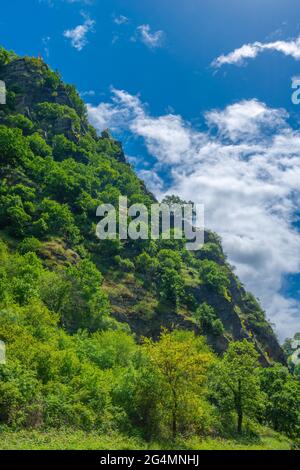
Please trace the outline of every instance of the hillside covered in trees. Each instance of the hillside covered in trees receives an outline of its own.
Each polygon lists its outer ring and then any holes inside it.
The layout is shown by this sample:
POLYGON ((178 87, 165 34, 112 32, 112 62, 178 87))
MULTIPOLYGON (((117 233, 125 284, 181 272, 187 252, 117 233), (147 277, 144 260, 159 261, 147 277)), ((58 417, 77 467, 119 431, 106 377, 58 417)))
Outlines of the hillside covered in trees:
POLYGON ((296 441, 299 433, 299 382, 289 373, 283 351, 256 298, 246 291, 226 259, 219 236, 206 230, 204 247, 196 252, 186 251, 184 240, 98 240, 95 234, 97 207, 104 202, 118 206, 119 195, 127 195, 129 204, 142 203, 149 207, 156 200, 127 162, 121 145, 105 129, 100 137, 88 122, 85 106, 74 87, 63 83, 58 73, 51 71, 41 59, 21 57, 0 48, 0 77, 7 86, 7 104, 0 106, 0 338, 6 345, 7 362, 0 366, 0 430, 68 428, 100 433, 115 432, 148 440, 159 438, 176 440, 177 436, 226 436, 247 431, 257 435, 258 426, 268 426, 296 441))

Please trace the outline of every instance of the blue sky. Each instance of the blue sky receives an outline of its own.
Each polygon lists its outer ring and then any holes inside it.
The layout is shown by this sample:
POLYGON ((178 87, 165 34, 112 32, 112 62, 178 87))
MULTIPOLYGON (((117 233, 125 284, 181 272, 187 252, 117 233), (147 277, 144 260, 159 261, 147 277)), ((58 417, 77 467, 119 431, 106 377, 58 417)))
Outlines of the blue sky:
POLYGON ((275 323, 281 338, 300 330, 300 244, 299 225, 300 137, 299 129, 300 107, 291 102, 291 79, 300 75, 300 32, 299 1, 293 0, 105 0, 1 0, 0 43, 22 55, 42 55, 52 68, 60 70, 64 80, 76 85, 89 107, 90 118, 100 132, 106 125, 123 141, 127 157, 159 198, 167 192, 178 192, 182 197, 205 203, 207 225, 222 236, 226 252, 246 286, 260 298, 270 319, 275 323))

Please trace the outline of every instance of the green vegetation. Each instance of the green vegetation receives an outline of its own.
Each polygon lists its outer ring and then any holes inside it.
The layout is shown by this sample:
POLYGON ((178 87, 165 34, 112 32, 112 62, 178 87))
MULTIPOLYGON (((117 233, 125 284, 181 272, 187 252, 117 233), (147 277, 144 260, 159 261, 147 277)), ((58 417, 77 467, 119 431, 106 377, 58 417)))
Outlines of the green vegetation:
POLYGON ((237 422, 237 433, 240 434, 243 428, 244 415, 258 417, 263 414, 264 398, 260 386, 258 360, 258 354, 255 349, 254 345, 245 340, 243 342, 237 343, 231 343, 222 360, 217 365, 214 371, 211 389, 214 399, 218 406, 226 412, 232 411, 235 413, 237 422))
POLYGON ((172 334, 163 331, 159 342, 153 342, 153 340, 146 340, 147 351, 150 361, 150 366, 149 375, 154 372, 157 377, 154 383, 154 388, 156 385, 157 400, 161 407, 161 417, 163 418, 166 411, 171 418, 170 424, 173 441, 177 436, 179 427, 185 428, 194 427, 194 431, 201 430, 207 423, 198 418, 209 412, 209 406, 203 399, 206 390, 205 386, 208 368, 213 358, 201 337, 195 338, 190 332, 177 331, 172 334))
MULTIPOLYGON (((118 204, 119 195, 127 195, 129 204, 143 202, 148 208, 155 200, 126 162, 120 144, 106 131, 99 137, 87 121, 85 107, 74 87, 63 84, 58 73, 50 71, 40 59, 20 58, 0 48, 0 70, 8 88, 7 105, 0 107, 0 339, 6 343, 7 363, 0 366, 0 428, 2 448, 181 448, 289 448, 299 435, 299 381, 279 361, 284 362, 284 357, 272 330, 255 298, 245 292, 226 260, 218 236, 207 231, 205 248, 195 253, 186 251, 184 240, 98 240, 95 235, 97 205, 104 203, 118 204), (272 432, 269 426, 289 437, 272 432), (261 363, 271 367, 263 370, 261 363)), ((181 202, 177 197, 171 196, 166 202, 181 202)))
POLYGON ((194 315, 195 319, 197 323, 203 331, 207 331, 217 335, 224 333, 224 328, 221 320, 217 316, 213 308, 205 303, 202 303, 197 309, 194 315))
POLYGON ((7 64, 17 56, 11 51, 8 51, 4 49, 4 48, 0 46, 0 68, 7 64))
MULTIPOLYGON (((18 252, 11 253, 4 242, 0 242, 0 336, 7 346, 7 364, 0 366, 0 421, 6 434, 8 428, 16 432, 22 428, 40 430, 36 435, 41 439, 45 430, 68 428, 95 433, 119 433, 149 441, 160 439, 176 442, 182 436, 201 436, 206 439, 211 435, 235 435, 236 431, 241 435, 258 438, 253 428, 256 423, 267 424, 295 439, 299 432, 299 384, 283 366, 277 365, 265 370, 259 366, 258 355, 253 345, 246 340, 232 343, 222 359, 218 359, 208 347, 204 338, 188 331, 176 330, 171 333, 162 331, 159 341, 146 339, 139 345, 127 326, 116 321, 109 315, 109 302, 101 286, 102 278, 92 261, 83 260, 72 266, 61 267, 57 272, 44 268, 36 253, 27 250, 32 247, 40 249, 35 239, 24 239, 18 252)), ((72 445, 73 439, 66 446, 72 445)))
POLYGON ((177 450, 290 450, 292 446, 291 440, 268 429, 262 428, 260 431, 260 438, 252 437, 237 439, 227 439, 202 437, 182 438, 175 441, 156 441, 148 442, 136 437, 129 437, 125 435, 115 433, 103 434, 92 432, 87 433, 79 430, 50 430, 46 432, 26 430, 17 432, 7 431, 3 431, 1 434, 0 450, 108 450, 177 450))
POLYGON ((267 398, 266 403, 266 416, 269 422, 275 430, 283 432, 291 437, 299 437, 299 382, 294 379, 289 372, 288 369, 276 363, 273 368, 262 370, 261 373, 261 381, 262 389, 265 393, 267 398))

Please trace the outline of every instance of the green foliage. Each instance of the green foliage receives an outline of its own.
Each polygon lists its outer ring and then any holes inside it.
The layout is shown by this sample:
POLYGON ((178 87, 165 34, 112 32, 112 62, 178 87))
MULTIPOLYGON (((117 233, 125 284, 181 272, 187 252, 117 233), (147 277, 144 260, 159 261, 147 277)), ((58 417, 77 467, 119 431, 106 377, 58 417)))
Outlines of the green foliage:
POLYGON ((61 83, 61 78, 59 73, 58 72, 54 72, 47 68, 43 71, 44 77, 44 83, 45 85, 53 90, 57 90, 57 89, 61 83))
MULTIPOLYGON (((206 373, 213 359, 213 357, 202 338, 196 338, 193 333, 181 331, 177 331, 170 333, 163 331, 160 338, 160 341, 155 343, 151 340, 145 340, 145 349, 150 361, 148 365, 149 375, 153 377, 151 381, 152 394, 157 402, 161 419, 170 423, 170 434, 174 440, 180 428, 182 432, 184 428, 194 428, 194 431, 201 426, 201 419, 205 413, 205 408, 208 407, 203 398, 205 394, 206 373)), ((148 386, 145 390, 149 390, 148 386)))
POLYGON ((86 109, 85 105, 83 101, 80 97, 76 89, 73 85, 66 85, 66 88, 73 105, 75 109, 77 114, 82 118, 85 118, 87 113, 86 114, 86 109))
POLYGON ((67 204, 60 204, 54 200, 48 199, 43 199, 41 207, 41 219, 45 222, 45 226, 46 230, 44 230, 37 234, 41 236, 46 235, 45 231, 47 230, 47 234, 54 235, 58 235, 64 237, 68 240, 73 243, 77 243, 79 240, 79 231, 75 224, 74 217, 67 204))
MULTIPOLYGON (((83 260, 75 265, 50 271, 44 268, 34 252, 42 248, 36 239, 28 238, 19 245, 19 253, 11 254, 5 243, 0 242, 0 337, 7 345, 7 364, 0 367, 0 422, 15 428, 51 428, 70 427, 87 431, 117 429, 130 433, 139 431, 145 438, 175 438, 179 435, 205 434, 219 427, 213 405, 221 411, 223 420, 233 412, 265 420, 293 437, 297 432, 299 386, 284 367, 277 380, 270 369, 259 372, 256 352, 251 342, 232 343, 223 359, 217 363, 202 338, 185 331, 163 332, 157 343, 147 338, 142 346, 138 345, 131 334, 110 319, 108 301, 101 288, 103 278, 91 261, 83 260), (268 396, 265 415, 263 404, 263 396, 268 396), (265 395, 260 391, 260 379, 265 395), (211 395, 211 405, 207 399, 211 395)), ((210 311, 207 305, 203 310, 210 311)))
POLYGON ((0 450, 79 450, 83 451, 92 450, 96 451, 119 450, 171 450, 175 451, 188 449, 197 451, 218 450, 245 450, 249 451, 253 450, 257 451, 276 450, 287 451, 291 450, 291 443, 289 439, 269 429, 261 429, 260 438, 253 439, 226 439, 218 437, 211 437, 195 436, 177 439, 176 442, 162 441, 163 440, 146 441, 135 435, 129 436, 119 432, 101 433, 94 431, 87 432, 82 430, 72 429, 50 429, 46 432, 28 429, 14 432, 10 430, 3 430, 1 434, 0 450))
POLYGON ((75 110, 66 105, 62 105, 55 103, 44 102, 38 104, 37 109, 37 118, 42 129, 47 129, 50 135, 54 135, 61 132, 58 131, 67 127, 72 131, 75 135, 80 133, 81 123, 80 119, 75 110))
POLYGON ((118 255, 114 257, 114 259, 120 269, 129 272, 131 272, 135 270, 135 266, 133 262, 129 259, 127 258, 125 259, 120 257, 122 256, 118 255))
POLYGON ((261 382, 263 391, 267 394, 266 412, 265 417, 267 422, 271 424, 275 430, 283 432, 292 437, 299 437, 300 429, 300 384, 289 372, 287 368, 282 366, 276 363, 273 367, 261 370, 261 382))
POLYGON ((0 196, 0 223, 5 226, 7 225, 11 226, 9 230, 11 234, 17 236, 21 236, 25 234, 29 227, 31 222, 31 216, 27 213, 25 205, 24 205, 21 197, 16 195, 10 195, 4 196, 0 196))
POLYGON ((58 325, 64 315, 74 329, 82 328, 87 324, 92 328, 99 330, 102 314, 102 328, 107 328, 108 323, 103 321, 103 315, 107 315, 107 299, 101 291, 102 277, 90 261, 82 261, 78 266, 68 268, 62 273, 49 272, 44 269, 34 253, 29 252, 24 255, 9 253, 5 244, 1 241, 0 246, 1 269, 0 276, 0 338, 6 342, 8 362, 6 366, 0 366, 0 422, 15 426, 73 426, 87 430, 102 425, 108 425, 115 415, 111 404, 110 389, 112 385, 112 371, 121 367, 128 367, 136 346, 132 338, 125 332, 110 331, 106 333, 99 332, 92 336, 85 332, 73 337, 67 335, 58 325))
POLYGON ((103 326, 104 317, 108 315, 109 311, 108 299, 101 289, 103 278, 101 274, 93 263, 87 260, 82 260, 77 266, 73 266, 67 269, 67 279, 71 285, 70 289, 69 300, 68 305, 62 315, 63 324, 67 326, 69 330, 76 330, 80 328, 85 328, 91 331, 95 331, 103 326))
POLYGON ((271 326, 266 319, 264 311, 261 308, 258 302, 255 298, 251 293, 246 293, 243 298, 245 305, 245 310, 247 313, 247 321, 250 326, 254 331, 256 333, 263 333, 266 335, 272 335, 272 330, 271 326))
MULTIPOLYGON (((226 263, 219 238, 210 232, 206 232, 207 244, 198 253, 186 252, 184 240, 114 240, 98 241, 95 236, 96 208, 101 203, 118 204, 119 195, 127 195, 129 204, 140 202, 150 207, 154 200, 126 162, 120 144, 106 131, 99 137, 87 122, 85 106, 73 86, 64 85, 58 73, 50 70, 41 59, 23 59, 27 70, 33 73, 31 86, 36 86, 36 93, 27 97, 30 105, 22 110, 22 89, 17 81, 8 90, 7 103, 0 112, 0 336, 7 346, 7 365, 0 365, 0 423, 11 428, 70 428, 103 435, 116 432, 162 438, 220 432, 219 413, 230 423, 232 412, 260 419, 293 436, 297 433, 297 387, 288 374, 284 383, 259 373, 255 348, 248 343, 233 344, 217 366, 212 366, 215 360, 202 338, 185 331, 163 332, 157 341, 147 340, 141 345, 140 336, 146 332, 157 336, 161 324, 193 326, 193 317, 207 334, 229 337, 209 300, 211 296, 221 305, 237 289, 243 300, 243 314, 248 327, 258 334, 274 335, 256 300, 244 292, 226 263), (117 306, 111 306, 108 297, 111 288, 118 292, 118 286, 129 293, 127 302, 119 295, 117 306), (266 415, 263 410, 260 383, 267 398, 266 415), (133 325, 139 336, 133 337, 127 322, 133 325), (111 316, 110 311, 126 322, 120 324, 111 316), (208 380, 213 370, 214 379, 208 389, 208 380), (275 390, 273 384, 281 383, 275 390)), ((12 54, 0 48, 0 70, 16 58, 12 54)), ((182 202, 173 195, 167 202, 182 202)), ((226 302, 229 314, 235 303, 226 302)))
POLYGON ((211 383, 213 399, 223 414, 229 413, 234 410, 237 418, 237 432, 241 433, 245 416, 256 417, 261 416, 264 410, 264 395, 261 391, 260 387, 258 354, 253 344, 244 339, 242 342, 231 342, 221 361, 217 364, 213 373, 211 383))
POLYGON ((1 286, 4 290, 0 296, 3 298, 8 298, 19 303, 21 305, 25 305, 33 298, 37 298, 39 294, 38 289, 38 280, 42 270, 42 266, 40 261, 34 253, 30 252, 27 253, 22 256, 16 253, 14 256, 8 257, 4 252, 4 256, 2 253, 2 278, 7 281, 1 286))
POLYGON ((93 263, 87 260, 82 260, 78 265, 67 268, 64 272, 55 274, 51 273, 44 273, 41 279, 40 290, 42 299, 49 309, 60 315, 62 325, 69 331, 72 332, 82 329, 93 331, 104 328, 108 326, 109 305, 107 297, 101 289, 101 285, 103 280, 102 276, 93 263))
POLYGON ((225 257, 220 244, 215 243, 211 242, 207 242, 209 243, 205 243, 199 253, 199 256, 203 257, 203 259, 207 259, 218 263, 221 261, 225 262, 225 257))
POLYGON ((58 134, 60 135, 55 135, 52 142, 53 150, 53 155, 55 159, 61 161, 69 157, 73 157, 76 155, 77 149, 75 143, 68 139, 62 134, 58 134))
POLYGON ((36 156, 45 157, 51 156, 52 152, 52 149, 38 133, 31 134, 28 138, 29 145, 31 150, 36 156))
POLYGON ((38 394, 39 388, 39 384, 33 372, 32 371, 24 370, 21 364, 16 363, 12 363, 4 368, 0 368, 0 422, 5 422, 11 425, 20 424, 26 424, 26 418, 27 408, 32 400, 32 396, 38 394))
POLYGON ((154 257, 154 258, 149 255, 148 253, 144 252, 143 252, 136 258, 136 262, 135 262, 137 270, 141 273, 143 273, 147 276, 153 276, 158 270, 160 264, 159 263, 158 259, 154 257))
POLYGON ((25 138, 23 137, 22 130, 17 128, 9 128, 0 124, 0 146, 1 150, 0 157, 0 161, 1 165, 14 165, 19 164, 24 162, 25 158, 29 156, 30 151, 29 146, 25 138))
POLYGON ((80 120, 75 110, 65 105, 61 105, 56 103, 43 102, 45 103, 39 103, 37 111, 38 117, 40 117, 43 121, 47 121, 48 125, 54 122, 58 119, 71 119, 78 128, 80 120))
POLYGON ((11 51, 7 51, 7 50, 0 46, 0 69, 5 65, 6 65, 14 59, 16 58, 16 54, 15 53, 11 51))
POLYGON ((160 294, 161 298, 170 301, 174 306, 178 306, 179 303, 184 294, 184 283, 182 278, 180 274, 177 270, 173 268, 166 267, 161 270, 160 279, 160 294))
POLYGON ((181 267, 181 258, 179 253, 175 251, 168 249, 161 249, 157 257, 160 263, 160 266, 179 270, 181 267))
POLYGON ((201 277, 203 281, 209 288, 214 290, 220 294, 226 297, 227 295, 227 290, 230 285, 230 281, 228 277, 228 274, 225 267, 219 265, 213 261, 207 260, 203 260, 201 263, 201 267, 200 271, 201 277))
POLYGON ((129 367, 132 363, 134 356, 138 348, 133 337, 124 331, 115 331, 110 330, 102 332, 96 332, 90 339, 87 334, 83 332, 79 333, 76 338, 76 349, 80 358, 87 358, 99 367, 104 370, 110 369, 116 367, 129 367))
POLYGON ((33 122, 28 118, 25 116, 21 114, 17 114, 15 115, 9 115, 6 120, 7 125, 10 127, 17 128, 21 129, 24 135, 29 135, 33 132, 34 126, 33 122))
POLYGON ((29 238, 24 238, 18 247, 18 252, 23 255, 29 252, 38 253, 40 250, 42 246, 42 244, 37 238, 33 237, 27 237, 29 238))
POLYGON ((217 316, 214 309, 206 303, 202 303, 197 309, 194 315, 196 321, 202 330, 202 331, 209 332, 214 334, 219 335, 223 334, 225 330, 221 320, 217 316))

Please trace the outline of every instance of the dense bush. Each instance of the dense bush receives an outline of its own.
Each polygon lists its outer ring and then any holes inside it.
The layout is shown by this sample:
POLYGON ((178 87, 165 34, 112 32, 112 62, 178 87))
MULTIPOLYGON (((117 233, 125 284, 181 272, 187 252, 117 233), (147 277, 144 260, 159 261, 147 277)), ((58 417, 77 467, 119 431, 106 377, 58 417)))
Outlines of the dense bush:
POLYGON ((299 437, 300 429, 300 386, 299 381, 294 378, 289 372, 287 368, 277 364, 272 367, 261 371, 261 380, 262 388, 267 396, 265 418, 267 422, 273 426, 275 430, 284 432, 291 437, 299 437))
POLYGON ((212 307, 205 303, 202 303, 197 309, 194 315, 196 321, 200 327, 202 332, 212 333, 217 335, 221 335, 225 331, 221 320, 218 318, 216 313, 212 307))

